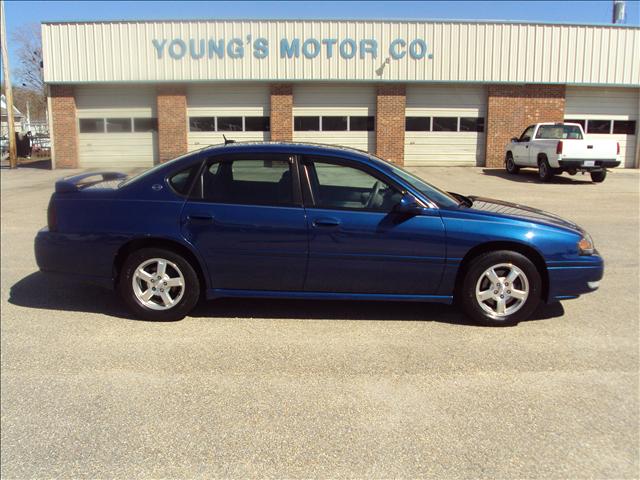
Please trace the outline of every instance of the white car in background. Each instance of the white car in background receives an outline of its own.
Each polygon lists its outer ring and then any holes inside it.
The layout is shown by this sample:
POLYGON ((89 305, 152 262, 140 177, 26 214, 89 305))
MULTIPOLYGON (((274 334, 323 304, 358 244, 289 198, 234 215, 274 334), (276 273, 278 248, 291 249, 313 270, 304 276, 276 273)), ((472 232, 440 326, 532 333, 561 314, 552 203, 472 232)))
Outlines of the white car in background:
POLYGON ((606 176, 607 168, 617 167, 621 163, 617 158, 620 152, 620 146, 616 141, 603 139, 586 139, 581 125, 574 123, 539 123, 527 127, 520 137, 513 137, 506 147, 505 166, 508 173, 517 174, 520 168, 537 168, 540 180, 547 182, 556 174, 564 172, 574 175, 579 171, 589 173, 593 182, 603 182, 606 176))

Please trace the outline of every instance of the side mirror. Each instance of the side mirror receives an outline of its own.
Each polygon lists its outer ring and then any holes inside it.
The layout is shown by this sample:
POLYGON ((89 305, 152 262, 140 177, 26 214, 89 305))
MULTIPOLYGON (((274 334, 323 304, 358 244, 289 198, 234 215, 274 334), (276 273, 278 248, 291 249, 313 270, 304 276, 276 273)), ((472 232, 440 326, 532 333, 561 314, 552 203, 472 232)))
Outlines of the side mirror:
POLYGON ((418 201, 414 196, 409 193, 405 193, 398 204, 396 204, 393 210, 395 213, 406 214, 411 214, 416 215, 422 212, 424 208, 418 201))
POLYGON ((519 138, 517 137, 512 137, 511 140, 512 143, 517 143, 519 140, 519 138))

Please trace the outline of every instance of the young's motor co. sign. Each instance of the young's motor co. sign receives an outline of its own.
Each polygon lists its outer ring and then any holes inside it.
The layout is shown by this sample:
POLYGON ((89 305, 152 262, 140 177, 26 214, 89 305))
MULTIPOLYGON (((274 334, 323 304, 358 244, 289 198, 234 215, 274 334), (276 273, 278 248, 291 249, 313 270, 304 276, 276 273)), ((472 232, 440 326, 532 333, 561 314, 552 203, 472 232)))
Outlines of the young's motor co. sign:
POLYGON ((379 54, 388 59, 398 60, 404 58, 416 60, 431 59, 432 55, 428 50, 427 42, 421 38, 410 39, 397 38, 384 45, 380 45, 378 41, 372 38, 355 39, 351 38, 340 39, 336 38, 281 38, 274 47, 266 37, 253 38, 251 34, 243 38, 238 37, 229 39, 215 38, 193 38, 153 39, 152 44, 157 59, 161 60, 168 57, 174 60, 189 58, 194 60, 217 59, 241 59, 250 54, 257 59, 264 59, 274 54, 283 59, 291 59, 304 58, 308 59, 323 58, 329 59, 337 57, 347 60, 354 59, 378 58, 379 54))

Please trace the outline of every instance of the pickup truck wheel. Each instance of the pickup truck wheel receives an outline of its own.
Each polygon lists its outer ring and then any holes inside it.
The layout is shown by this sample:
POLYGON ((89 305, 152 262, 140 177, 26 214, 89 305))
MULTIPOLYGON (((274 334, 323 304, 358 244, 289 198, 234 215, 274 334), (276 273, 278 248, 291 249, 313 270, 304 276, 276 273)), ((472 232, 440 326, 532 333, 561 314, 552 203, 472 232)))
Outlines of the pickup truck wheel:
POLYGON ((510 326, 528 318, 537 307, 541 299, 542 285, 541 277, 536 267, 525 255, 512 251, 503 250, 485 253, 473 259, 467 270, 457 297, 466 313, 476 323, 488 326, 510 326))
POLYGON ((191 264, 181 256, 169 250, 157 248, 144 248, 130 254, 125 261, 121 271, 118 286, 119 292, 125 302, 130 309, 138 318, 154 321, 173 321, 182 319, 194 308, 198 301, 200 292, 200 286, 198 277, 191 264))
POLYGON ((520 168, 515 164, 512 153, 508 152, 506 155, 505 166, 506 171, 510 174, 516 174, 519 172, 520 168))
POLYGON ((607 173, 605 169, 600 171, 596 171, 590 172, 590 174, 592 182, 596 183, 600 183, 604 181, 607 173))
POLYGON ((546 158, 541 158, 538 163, 538 169, 539 179, 544 182, 550 181, 554 175, 554 171, 550 166, 546 158))

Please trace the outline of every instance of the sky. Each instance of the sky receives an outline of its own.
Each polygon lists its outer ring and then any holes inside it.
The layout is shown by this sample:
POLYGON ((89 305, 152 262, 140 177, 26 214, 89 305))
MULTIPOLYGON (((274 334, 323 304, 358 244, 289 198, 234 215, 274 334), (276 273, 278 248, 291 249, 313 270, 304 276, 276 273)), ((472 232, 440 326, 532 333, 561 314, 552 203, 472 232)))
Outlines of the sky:
MULTIPOLYGON (((6 0, 5 8, 8 35, 26 24, 48 21, 184 19, 415 19, 484 20, 605 24, 611 22, 612 0, 596 1, 456 1, 359 1, 246 1, 60 1, 26 1, 6 0)), ((640 25, 640 0, 626 0, 627 25, 640 25)), ((15 66, 15 56, 9 42, 10 63, 15 66)))

